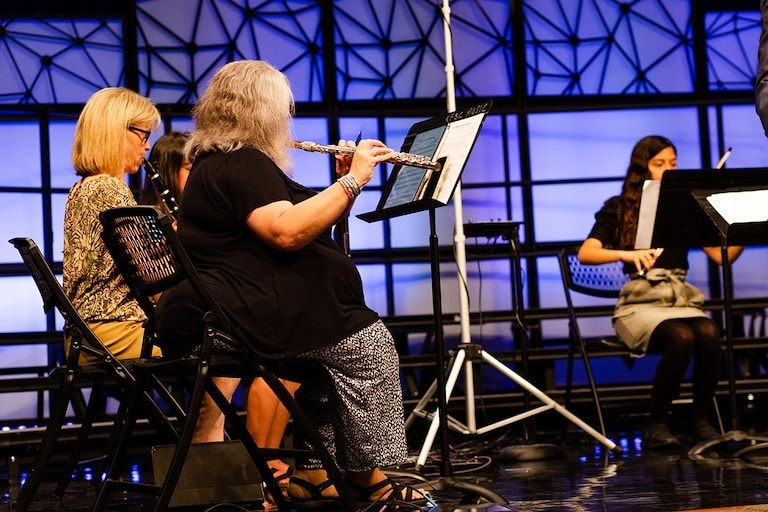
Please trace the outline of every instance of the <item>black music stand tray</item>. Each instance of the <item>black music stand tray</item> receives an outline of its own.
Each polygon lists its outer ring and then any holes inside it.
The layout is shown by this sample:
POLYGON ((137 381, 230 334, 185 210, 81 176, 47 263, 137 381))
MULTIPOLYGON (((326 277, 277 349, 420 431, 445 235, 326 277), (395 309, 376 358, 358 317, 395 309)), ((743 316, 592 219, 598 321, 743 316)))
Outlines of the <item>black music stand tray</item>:
MULTIPOLYGON (((710 170, 698 171, 679 171, 665 173, 662 178, 651 247, 720 247, 722 252, 723 316, 727 357, 729 396, 731 404, 731 429, 720 436, 694 445, 689 451, 689 455, 696 456, 713 446, 728 442, 758 441, 763 444, 749 446, 737 452, 737 456, 753 450, 768 442, 768 436, 754 434, 739 430, 739 415, 736 401, 735 368, 732 315, 733 284, 731 263, 728 257, 728 246, 761 245, 768 243, 768 217, 757 220, 730 222, 726 219, 733 216, 724 210, 725 202, 716 203, 715 199, 725 197, 721 194, 738 194, 768 190, 768 169, 732 169, 727 171, 710 170)), ((745 213, 748 202, 731 201, 741 213, 745 213)))

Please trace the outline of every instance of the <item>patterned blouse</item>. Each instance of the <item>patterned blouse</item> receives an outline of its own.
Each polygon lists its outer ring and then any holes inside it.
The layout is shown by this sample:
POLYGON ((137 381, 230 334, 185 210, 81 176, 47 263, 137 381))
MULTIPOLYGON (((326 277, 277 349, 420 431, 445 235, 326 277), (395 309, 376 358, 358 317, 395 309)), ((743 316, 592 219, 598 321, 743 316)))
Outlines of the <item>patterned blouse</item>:
POLYGON ((134 299, 101 238, 102 229, 98 216, 100 212, 116 207, 137 205, 126 182, 106 174, 100 174, 81 179, 70 190, 65 209, 64 228, 63 283, 64 291, 87 322, 108 321, 142 321, 146 318, 138 302, 134 299))

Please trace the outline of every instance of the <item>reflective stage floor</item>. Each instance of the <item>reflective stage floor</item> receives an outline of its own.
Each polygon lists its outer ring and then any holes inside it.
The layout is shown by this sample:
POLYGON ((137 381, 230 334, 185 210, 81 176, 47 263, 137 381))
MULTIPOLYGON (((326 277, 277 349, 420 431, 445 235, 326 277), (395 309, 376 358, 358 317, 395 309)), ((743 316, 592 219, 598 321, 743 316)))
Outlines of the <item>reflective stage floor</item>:
MULTIPOLYGON (((431 453, 421 472, 423 479, 414 482, 416 486, 430 491, 436 505, 430 508, 437 512, 486 511, 491 512, 511 510, 530 511, 677 511, 681 510, 768 511, 768 449, 752 451, 748 457, 735 457, 734 453, 745 443, 722 445, 696 456, 689 456, 687 443, 671 451, 648 451, 642 449, 638 433, 617 432, 608 436, 622 448, 621 454, 608 452, 590 437, 572 437, 572 442, 565 448, 553 445, 514 442, 503 438, 491 440, 472 439, 451 444, 451 464, 440 463, 439 452, 431 453), (534 449, 532 457, 547 456, 542 460, 502 461, 498 454, 527 459, 529 448, 534 449), (505 503, 494 503, 499 496, 505 503)), ((53 478, 45 483, 31 509, 35 511, 88 511, 95 497, 93 488, 87 481, 92 475, 79 472, 62 502, 47 498, 54 485, 53 478)), ((123 495, 109 505, 108 510, 129 512, 151 510, 151 501, 144 497, 123 495)), ((260 510, 261 504, 233 504, 219 503, 199 507, 195 509, 221 512, 260 510)), ((135 479, 151 481, 151 463, 139 454, 131 473, 135 479)), ((417 445, 412 456, 415 461, 421 447, 417 445)), ((402 479, 402 471, 393 471, 394 475, 402 479)), ((211 472, 221 462, 212 462, 211 472)))

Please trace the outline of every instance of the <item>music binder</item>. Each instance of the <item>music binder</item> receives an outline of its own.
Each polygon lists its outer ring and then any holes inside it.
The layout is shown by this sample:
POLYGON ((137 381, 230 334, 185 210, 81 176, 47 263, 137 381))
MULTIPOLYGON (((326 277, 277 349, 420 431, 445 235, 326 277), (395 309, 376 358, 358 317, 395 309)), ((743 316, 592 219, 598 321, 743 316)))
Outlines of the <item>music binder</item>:
POLYGON ((457 185, 486 116, 490 110, 492 102, 489 100, 474 106, 418 122, 411 126, 399 151, 427 156, 441 164, 441 169, 437 171, 400 164, 395 166, 384 186, 382 195, 374 211, 356 215, 363 221, 372 222, 447 205, 457 185))
MULTIPOLYGON (((760 168, 726 169, 724 170, 679 170, 664 173, 661 182, 652 238, 651 247, 721 247, 722 239, 720 231, 696 196, 710 195, 739 190, 758 190, 768 188, 768 170, 760 168)), ((748 235, 751 228, 743 223, 728 226, 728 245, 745 245, 754 244, 748 235)))

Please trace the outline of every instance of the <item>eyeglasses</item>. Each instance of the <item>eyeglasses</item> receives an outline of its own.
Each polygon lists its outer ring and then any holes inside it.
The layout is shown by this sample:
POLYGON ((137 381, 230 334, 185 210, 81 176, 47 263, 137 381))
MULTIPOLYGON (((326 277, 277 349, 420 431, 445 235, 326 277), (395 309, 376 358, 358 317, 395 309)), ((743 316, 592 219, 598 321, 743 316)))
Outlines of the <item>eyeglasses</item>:
POLYGON ((148 142, 152 132, 148 130, 146 130, 133 126, 128 126, 128 130, 140 136, 142 144, 146 144, 148 142))

